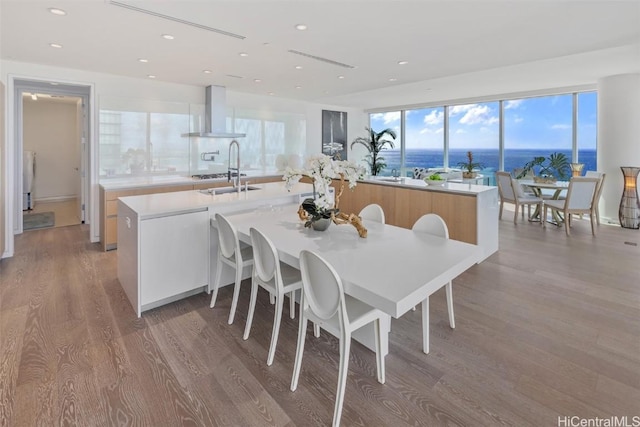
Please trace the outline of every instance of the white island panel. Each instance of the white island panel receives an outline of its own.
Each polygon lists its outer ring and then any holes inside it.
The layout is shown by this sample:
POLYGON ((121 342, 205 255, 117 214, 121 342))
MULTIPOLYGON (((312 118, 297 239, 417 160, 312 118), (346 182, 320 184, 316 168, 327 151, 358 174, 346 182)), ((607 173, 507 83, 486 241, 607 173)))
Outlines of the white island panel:
MULTIPOLYGON (((260 209, 269 210, 271 206, 298 202, 300 198, 312 193, 312 185, 299 183, 288 192, 283 183, 255 184, 259 189, 247 192, 223 194, 204 194, 198 190, 125 197, 118 200, 118 233, 119 237, 118 260, 118 278, 138 317, 144 311, 205 291, 210 291, 215 272, 216 263, 210 260, 217 256, 218 245, 216 231, 210 228, 210 218, 216 213, 236 213, 260 209)), ((234 279, 230 271, 224 271, 222 286, 230 284, 234 279)))

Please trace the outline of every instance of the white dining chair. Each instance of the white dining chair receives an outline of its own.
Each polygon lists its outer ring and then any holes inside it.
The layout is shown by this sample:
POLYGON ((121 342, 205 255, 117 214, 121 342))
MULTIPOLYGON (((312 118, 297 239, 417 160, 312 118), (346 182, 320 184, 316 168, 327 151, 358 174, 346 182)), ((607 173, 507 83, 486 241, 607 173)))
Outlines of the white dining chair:
POLYGON ((236 230, 233 226, 222 214, 215 213, 215 225, 212 220, 212 226, 217 228, 219 240, 216 274, 213 286, 213 292, 210 304, 211 309, 215 306, 219 287, 222 279, 222 270, 225 265, 229 266, 235 269, 235 276, 234 289, 228 324, 232 324, 234 320, 238 300, 242 277, 243 268, 253 265, 253 252, 250 246, 241 247, 236 230))
POLYGON ((385 216, 383 208, 379 205, 374 203, 366 206, 360 211, 359 215, 362 220, 369 220, 384 224, 385 224, 385 216))
POLYGON ((602 193, 603 185, 606 177, 606 173, 594 171, 586 171, 585 177, 595 178, 594 177, 599 179, 599 181, 596 189, 596 193, 594 201, 595 213, 597 224, 600 225, 599 203, 602 193))
POLYGON ((300 373, 308 320, 312 321, 339 338, 340 344, 340 356, 338 382, 333 420, 333 426, 339 426, 345 393, 352 332, 372 322, 374 323, 377 373, 377 381, 384 384, 385 380, 385 373, 384 356, 382 352, 383 342, 387 337, 381 335, 380 321, 385 317, 384 313, 344 293, 342 282, 335 270, 330 264, 318 255, 304 249, 300 254, 300 263, 303 285, 300 306, 300 313, 298 337, 294 368, 291 384, 291 390, 296 391, 300 373))
POLYGON ((546 219, 547 209, 550 208, 564 214, 565 230, 568 237, 570 235, 571 219, 573 214, 588 214, 590 219, 592 233, 595 237, 595 202, 596 190, 599 180, 598 178, 584 177, 572 177, 570 181, 566 199, 562 200, 550 200, 545 202, 544 209, 544 216, 546 219))
MULTIPOLYGON (((500 171, 496 172, 500 199, 499 219, 502 218, 503 207, 505 202, 515 204, 514 223, 517 223, 518 212, 521 205, 526 205, 528 208, 528 215, 531 220, 531 205, 538 205, 539 212, 542 212, 544 202, 542 198, 531 196, 524 193, 521 188, 520 183, 511 176, 508 172, 500 171)), ((522 212, 524 218, 524 209, 522 212)))
POLYGON ((290 303, 289 309, 291 318, 295 318, 295 291, 302 288, 301 274, 299 270, 284 263, 280 262, 276 248, 271 241, 261 232, 254 228, 250 228, 250 235, 254 258, 250 303, 243 339, 248 340, 253 320, 259 286, 275 296, 275 311, 271 339, 267 361, 268 366, 272 365, 277 344, 284 302, 285 294, 288 294, 290 303))
MULTIPOLYGON (((437 214, 430 213, 422 216, 415 222, 412 228, 413 232, 421 232, 426 233, 447 239, 449 238, 448 228, 444 220, 437 214)), ((453 298, 452 283, 450 280, 445 287, 449 320, 451 329, 455 329, 455 321, 453 303, 453 298)), ((425 310, 423 310, 423 330, 428 331, 429 325, 429 306, 429 297, 428 295, 422 304, 426 304, 425 310), (427 313, 425 317, 425 312, 427 313)), ((428 340, 427 342, 427 350, 428 348, 428 340)), ((416 306, 412 309, 415 310, 416 306)))

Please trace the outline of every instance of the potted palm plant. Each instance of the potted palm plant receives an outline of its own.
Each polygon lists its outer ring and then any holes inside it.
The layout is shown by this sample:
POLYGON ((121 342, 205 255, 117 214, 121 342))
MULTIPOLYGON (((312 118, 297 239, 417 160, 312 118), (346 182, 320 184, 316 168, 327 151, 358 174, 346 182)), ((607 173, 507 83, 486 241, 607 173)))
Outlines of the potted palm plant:
POLYGON ((463 178, 469 179, 477 177, 476 169, 481 169, 485 166, 479 162, 474 162, 473 154, 472 151, 467 151, 467 162, 460 162, 456 165, 463 170, 463 178))
POLYGON ((558 179, 565 180, 569 177, 570 167, 570 162, 564 153, 554 152, 547 157, 539 156, 533 157, 535 158, 525 164, 521 173, 515 178, 520 179, 526 176, 532 171, 534 174, 534 182, 554 182, 558 179))
POLYGON ((369 166, 373 176, 377 175, 387 166, 384 157, 380 156, 381 151, 387 149, 387 146, 394 149, 394 141, 396 137, 396 132, 390 128, 385 129, 380 132, 379 133, 368 127, 364 127, 368 133, 367 137, 357 137, 351 144, 352 149, 357 143, 365 146, 369 153, 366 157, 366 161, 369 166), (392 139, 386 139, 387 136, 392 139))

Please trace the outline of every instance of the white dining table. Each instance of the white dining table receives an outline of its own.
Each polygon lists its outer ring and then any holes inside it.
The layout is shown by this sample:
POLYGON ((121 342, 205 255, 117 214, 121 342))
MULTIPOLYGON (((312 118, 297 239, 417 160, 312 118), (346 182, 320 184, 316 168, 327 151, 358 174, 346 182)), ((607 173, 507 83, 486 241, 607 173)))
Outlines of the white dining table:
POLYGON ((429 353, 429 296, 481 260, 482 252, 478 246, 390 225, 385 225, 370 221, 363 222, 368 230, 367 238, 361 238, 351 225, 331 225, 327 231, 317 231, 303 226, 297 215, 298 204, 276 207, 264 207, 251 212, 226 216, 236 228, 241 242, 250 243, 249 229, 253 227, 260 230, 272 240, 282 261, 299 269, 299 254, 304 249, 315 252, 328 261, 341 277, 346 293, 376 308, 393 317, 398 318, 422 302, 423 352, 429 353))
MULTIPOLYGON (((543 182, 536 182, 533 180, 528 180, 523 179, 519 180, 520 184, 531 188, 537 197, 543 198, 542 190, 546 189, 549 190, 554 190, 554 194, 550 198, 554 200, 559 198, 562 192, 568 190, 569 181, 543 182)), ((551 214, 553 219, 550 223, 557 225, 561 225, 564 221, 564 219, 560 213, 556 210, 552 210, 551 214)), ((542 219, 543 214, 537 205, 536 209, 532 215, 532 219, 542 219)))

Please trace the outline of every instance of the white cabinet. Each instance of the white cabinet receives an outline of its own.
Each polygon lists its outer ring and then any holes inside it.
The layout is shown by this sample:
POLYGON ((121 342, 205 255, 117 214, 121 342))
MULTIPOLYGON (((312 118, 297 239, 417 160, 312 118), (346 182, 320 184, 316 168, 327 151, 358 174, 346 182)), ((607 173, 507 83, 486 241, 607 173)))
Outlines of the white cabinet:
POLYGON ((195 289, 199 291, 208 284, 209 260, 209 238, 208 221, 209 215, 207 210, 144 220, 140 221, 140 239, 141 245, 140 256, 141 306, 145 307, 154 302, 160 302, 177 294, 184 294, 195 289))
POLYGON ((140 219, 136 213, 127 206, 119 202, 118 231, 122 244, 118 251, 118 277, 137 315, 140 316, 142 312, 206 290, 209 283, 209 213, 206 208, 197 211, 168 216, 140 219))

